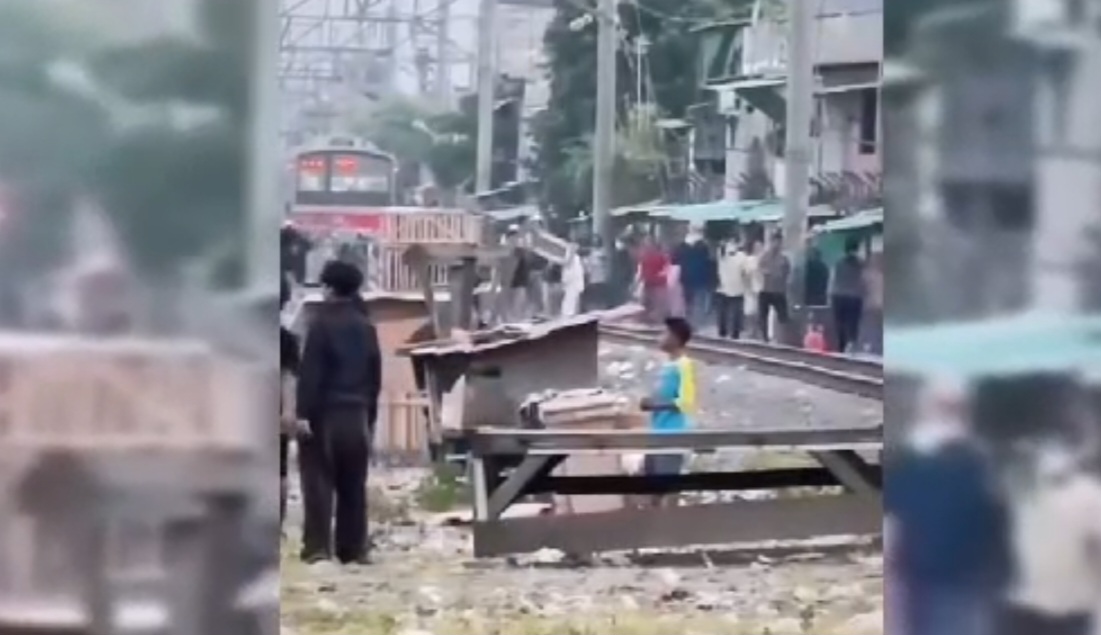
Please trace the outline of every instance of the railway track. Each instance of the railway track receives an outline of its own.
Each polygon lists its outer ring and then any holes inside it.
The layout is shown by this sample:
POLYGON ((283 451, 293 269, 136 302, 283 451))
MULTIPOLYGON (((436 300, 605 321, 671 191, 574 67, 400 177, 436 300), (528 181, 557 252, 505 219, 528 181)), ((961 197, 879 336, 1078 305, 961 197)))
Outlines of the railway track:
MULTIPOLYGON (((829 353, 818 353, 799 348, 753 341, 731 340, 706 336, 695 336, 690 344, 689 349, 693 357, 707 363, 743 366, 752 371, 792 379, 831 390, 882 401, 883 397, 883 370, 881 361, 829 353)), ((600 334, 603 339, 626 344, 656 345, 659 330, 651 327, 619 324, 600 324, 600 334)))

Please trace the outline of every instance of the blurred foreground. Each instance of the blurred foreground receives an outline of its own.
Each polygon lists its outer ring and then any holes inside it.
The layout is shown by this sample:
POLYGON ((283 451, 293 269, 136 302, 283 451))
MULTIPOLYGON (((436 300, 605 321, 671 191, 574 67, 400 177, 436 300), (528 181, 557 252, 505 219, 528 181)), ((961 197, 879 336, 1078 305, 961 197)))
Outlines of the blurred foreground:
MULTIPOLYGON (((247 278, 247 258, 265 238, 248 234, 250 208, 264 205, 249 189, 250 124, 259 114, 247 80, 259 21, 246 0, 148 3, 129 1, 12 0, 0 7, 0 444, 0 632, 233 634, 273 632, 277 618, 276 525, 275 453, 268 427, 276 406, 265 406, 266 384, 274 384, 275 258, 269 264, 272 282, 247 278)), ((275 245, 275 221, 268 242, 275 245)))

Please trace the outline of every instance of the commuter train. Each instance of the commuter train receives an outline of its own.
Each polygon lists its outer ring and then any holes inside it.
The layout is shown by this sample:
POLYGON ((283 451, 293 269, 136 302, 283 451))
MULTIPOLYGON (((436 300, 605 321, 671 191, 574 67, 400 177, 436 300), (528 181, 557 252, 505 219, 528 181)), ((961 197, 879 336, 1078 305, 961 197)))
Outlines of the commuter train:
POLYGON ((355 231, 371 231, 377 223, 380 211, 395 205, 397 198, 396 185, 397 159, 368 144, 349 138, 336 138, 323 144, 301 149, 294 154, 292 169, 293 192, 289 215, 296 225, 314 229, 343 229, 355 231))

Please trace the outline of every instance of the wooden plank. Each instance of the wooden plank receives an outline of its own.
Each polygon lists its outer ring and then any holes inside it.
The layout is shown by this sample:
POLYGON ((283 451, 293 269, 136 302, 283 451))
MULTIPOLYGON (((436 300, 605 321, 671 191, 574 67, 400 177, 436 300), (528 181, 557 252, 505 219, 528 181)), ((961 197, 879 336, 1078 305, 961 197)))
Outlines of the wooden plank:
POLYGON ((828 536, 857 535, 878 535, 882 526, 882 505, 877 501, 850 495, 842 495, 647 509, 628 509, 611 512, 489 521, 479 520, 473 524, 475 557, 492 557, 551 548, 574 554, 589 554, 616 550, 701 545, 750 543, 774 540, 806 540, 828 536))
POLYGON ((541 456, 543 457, 528 457, 504 479, 502 483, 489 495, 487 505, 487 514, 490 519, 497 519, 514 503, 527 493, 529 486, 547 475, 557 467, 565 457, 541 456))
POLYGON ((658 479, 632 475, 570 476, 554 476, 532 482, 528 490, 529 494, 552 493, 563 495, 597 495, 601 494, 652 495, 669 494, 679 492, 768 490, 799 487, 826 487, 842 485, 835 474, 824 468, 792 468, 758 471, 709 473, 688 473, 677 476, 658 479))
POLYGON ((650 449, 696 451, 724 448, 788 448, 829 449, 849 447, 856 449, 875 449, 882 444, 882 428, 852 429, 805 429, 764 431, 696 430, 687 432, 655 434, 646 430, 591 429, 579 430, 527 430, 482 428, 471 433, 471 449, 478 454, 520 454, 547 451, 572 454, 579 450, 634 451, 650 449))
POLYGON ((847 490, 854 494, 877 498, 881 495, 882 480, 881 475, 876 475, 869 466, 857 453, 849 450, 839 451, 816 451, 808 453, 819 463, 834 474, 845 486, 847 490))

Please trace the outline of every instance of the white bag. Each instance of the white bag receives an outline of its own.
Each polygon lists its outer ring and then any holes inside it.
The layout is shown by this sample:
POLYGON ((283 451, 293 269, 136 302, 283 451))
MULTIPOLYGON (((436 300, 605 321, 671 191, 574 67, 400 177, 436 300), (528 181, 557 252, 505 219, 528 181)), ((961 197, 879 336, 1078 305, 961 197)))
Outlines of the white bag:
POLYGON ((630 475, 638 475, 643 473, 646 455, 642 453, 630 453, 621 455, 620 460, 621 468, 624 473, 630 475))

